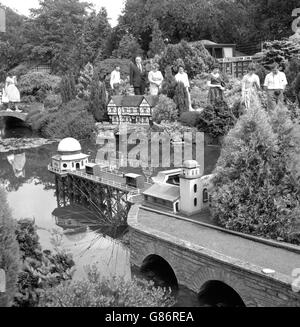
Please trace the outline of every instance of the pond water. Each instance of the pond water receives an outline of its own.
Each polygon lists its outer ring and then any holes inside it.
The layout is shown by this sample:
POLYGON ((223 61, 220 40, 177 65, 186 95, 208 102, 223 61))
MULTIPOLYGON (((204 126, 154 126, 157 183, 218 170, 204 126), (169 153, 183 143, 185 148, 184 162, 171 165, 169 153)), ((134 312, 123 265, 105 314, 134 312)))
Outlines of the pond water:
MULTIPOLYGON (((27 146, 30 141, 36 142, 37 138, 29 129, 23 126, 9 126, 1 132, 0 143, 13 144, 13 150, 6 150, 0 153, 0 185, 4 186, 8 194, 8 200, 14 219, 33 218, 37 226, 41 244, 44 249, 52 249, 55 236, 61 239, 61 246, 72 253, 76 264, 76 270, 74 278, 80 278, 85 276, 85 266, 92 263, 97 265, 104 276, 118 275, 128 279, 134 274, 138 274, 136 270, 131 271, 130 262, 130 254, 126 245, 119 240, 108 236, 96 228, 88 228, 77 234, 63 234, 63 228, 58 226, 57 202, 55 192, 54 176, 46 169, 52 155, 56 153, 57 142, 31 148, 22 148, 22 143, 18 148, 18 140, 27 139, 27 146)), ((200 306, 196 294, 181 286, 176 293, 177 302, 175 306, 200 306)), ((91 154, 92 158, 96 156, 97 148, 93 142, 85 141, 81 143, 84 152, 91 154)), ((90 214, 82 209, 78 210, 74 208, 65 213, 63 218, 74 218, 80 215, 84 216, 90 214)), ((217 156, 218 149, 211 148, 209 156, 217 156)))

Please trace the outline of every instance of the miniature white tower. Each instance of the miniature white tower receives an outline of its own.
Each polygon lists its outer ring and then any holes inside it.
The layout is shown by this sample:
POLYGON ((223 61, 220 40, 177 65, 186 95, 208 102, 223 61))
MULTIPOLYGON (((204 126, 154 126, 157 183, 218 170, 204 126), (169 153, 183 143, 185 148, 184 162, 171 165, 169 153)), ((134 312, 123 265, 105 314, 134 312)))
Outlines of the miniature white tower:
POLYGON ((202 191, 203 186, 201 180, 201 171, 200 166, 197 161, 193 160, 186 160, 183 165, 182 175, 180 175, 180 212, 181 212, 189 216, 197 213, 201 211, 203 207, 203 198, 202 200, 203 190, 202 191))

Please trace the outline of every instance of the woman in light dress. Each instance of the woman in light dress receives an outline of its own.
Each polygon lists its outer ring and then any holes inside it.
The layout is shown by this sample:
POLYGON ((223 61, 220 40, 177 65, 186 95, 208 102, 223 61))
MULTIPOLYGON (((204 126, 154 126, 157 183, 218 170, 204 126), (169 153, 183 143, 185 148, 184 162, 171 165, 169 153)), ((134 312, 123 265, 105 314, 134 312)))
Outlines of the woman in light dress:
POLYGON ((164 79, 162 74, 159 70, 159 65, 156 63, 155 62, 152 66, 152 68, 148 75, 148 79, 150 83, 150 95, 157 96, 161 87, 162 83, 164 79))
POLYGON ((250 107, 252 103, 257 101, 258 99, 258 94, 257 92, 260 88, 260 81, 259 76, 255 74, 256 68, 254 64, 249 64, 248 68, 248 72, 244 77, 242 80, 242 103, 244 103, 247 111, 250 107))
MULTIPOLYGON (((21 112, 22 111, 18 109, 17 103, 21 102, 20 101, 20 93, 17 87, 16 88, 17 83, 16 76, 11 77, 9 76, 6 78, 4 91, 9 103, 13 103, 17 112, 21 112)), ((12 111, 11 109, 7 109, 8 111, 12 111)))
POLYGON ((179 66, 178 73, 175 75, 175 79, 178 84, 179 82, 183 83, 185 87, 187 92, 188 100, 189 111, 193 111, 193 109, 191 103, 190 88, 190 84, 188 76, 186 72, 185 71, 183 66, 179 66))

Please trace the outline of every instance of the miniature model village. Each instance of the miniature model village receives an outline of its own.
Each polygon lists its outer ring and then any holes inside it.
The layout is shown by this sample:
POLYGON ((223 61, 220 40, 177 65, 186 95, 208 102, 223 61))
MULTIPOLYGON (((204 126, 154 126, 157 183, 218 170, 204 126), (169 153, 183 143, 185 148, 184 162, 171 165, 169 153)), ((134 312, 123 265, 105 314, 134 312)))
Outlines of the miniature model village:
POLYGON ((151 183, 146 183, 144 176, 138 174, 128 173, 122 173, 110 168, 109 163, 93 163, 89 161, 89 155, 82 153, 82 149, 80 144, 75 138, 65 138, 59 144, 57 150, 57 154, 53 156, 48 169, 55 174, 67 175, 65 174, 80 172, 81 176, 89 176, 102 177, 129 190, 134 193, 143 195, 143 201, 145 205, 153 206, 160 209, 175 213, 180 213, 189 216, 199 213, 210 205, 210 196, 213 186, 211 182, 212 175, 202 176, 201 168, 197 161, 193 160, 188 160, 184 162, 182 168, 163 171, 159 172, 157 176, 152 178, 151 183))

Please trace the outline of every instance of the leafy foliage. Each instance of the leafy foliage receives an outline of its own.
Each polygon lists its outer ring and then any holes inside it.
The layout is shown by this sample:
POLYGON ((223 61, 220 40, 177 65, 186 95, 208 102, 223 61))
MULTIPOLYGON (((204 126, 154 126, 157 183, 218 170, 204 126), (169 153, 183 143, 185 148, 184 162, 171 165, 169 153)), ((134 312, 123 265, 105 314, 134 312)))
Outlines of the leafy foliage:
POLYGON ((265 111, 258 106, 249 109, 240 119, 225 139, 224 146, 215 171, 215 189, 212 196, 212 211, 214 219, 222 226, 238 231, 288 241, 293 240, 292 234, 295 230, 295 225, 299 219, 299 151, 300 133, 298 124, 293 124, 286 109, 278 106, 270 118, 265 111))
POLYGON ((20 260, 19 247, 18 243, 16 239, 15 232, 16 225, 11 215, 6 198, 6 194, 2 188, 0 188, 0 269, 4 269, 6 276, 6 293, 0 293, 0 307, 4 307, 11 306, 16 290, 17 278, 20 267, 20 260))
POLYGON ((27 219, 18 221, 18 227, 16 233, 22 255, 23 268, 18 277, 18 292, 15 297, 15 306, 24 307, 33 307, 38 305, 41 291, 53 287, 64 281, 71 279, 72 275, 72 271, 71 268, 75 265, 70 255, 64 252, 60 252, 53 254, 49 250, 42 251, 34 222, 34 221, 27 219))
POLYGON ((64 283, 44 292, 39 306, 50 307, 171 307, 175 302, 171 296, 171 291, 160 287, 155 287, 153 282, 149 282, 134 278, 130 281, 114 277, 110 279, 106 279, 102 278, 96 267, 94 266, 88 269, 88 276, 87 280, 82 280, 64 283))
POLYGON ((199 112, 183 112, 180 117, 180 121, 184 126, 195 127, 198 125, 199 118, 200 114, 199 112))
POLYGON ((162 95, 159 96, 159 100, 157 105, 154 107, 153 112, 153 121, 159 123, 159 125, 162 121, 171 122, 175 122, 178 116, 178 112, 176 108, 176 104, 171 99, 166 96, 162 94, 162 95))
POLYGON ((56 138, 73 137, 79 139, 89 138, 93 132, 95 127, 95 122, 92 115, 87 112, 88 102, 81 100, 73 100, 66 104, 62 105, 59 107, 50 108, 44 111, 37 110, 30 112, 27 118, 28 123, 30 123, 33 129, 38 132, 43 136, 47 138, 56 138))
POLYGON ((60 89, 61 78, 57 76, 45 73, 39 72, 31 72, 25 75, 20 78, 18 86, 24 102, 26 100, 29 102, 43 102, 49 93, 58 93, 60 89))
POLYGON ((123 36, 123 37, 120 41, 118 48, 113 53, 113 57, 119 58, 131 59, 138 55, 140 55, 143 53, 139 44, 136 38, 131 34, 127 34, 123 36))

